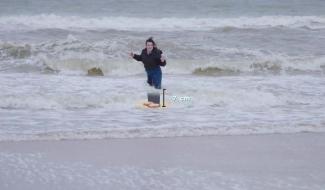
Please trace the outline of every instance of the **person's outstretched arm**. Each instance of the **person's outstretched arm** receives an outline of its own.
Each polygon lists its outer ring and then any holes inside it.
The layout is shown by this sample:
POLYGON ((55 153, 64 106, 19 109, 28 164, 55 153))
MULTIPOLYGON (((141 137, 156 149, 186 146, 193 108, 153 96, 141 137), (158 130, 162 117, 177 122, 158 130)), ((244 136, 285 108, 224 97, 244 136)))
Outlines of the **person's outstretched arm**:
POLYGON ((163 57, 161 57, 160 62, 160 66, 165 66, 167 62, 166 61, 163 57))
POLYGON ((163 57, 163 53, 160 49, 159 51, 160 55, 159 56, 159 61, 160 61, 159 65, 161 66, 165 66, 166 64, 166 60, 164 55, 163 57))
POLYGON ((141 55, 134 54, 133 58, 138 61, 142 61, 142 59, 141 55))
POLYGON ((142 61, 142 59, 141 55, 134 54, 132 51, 130 54, 130 58, 131 57, 138 61, 142 61))

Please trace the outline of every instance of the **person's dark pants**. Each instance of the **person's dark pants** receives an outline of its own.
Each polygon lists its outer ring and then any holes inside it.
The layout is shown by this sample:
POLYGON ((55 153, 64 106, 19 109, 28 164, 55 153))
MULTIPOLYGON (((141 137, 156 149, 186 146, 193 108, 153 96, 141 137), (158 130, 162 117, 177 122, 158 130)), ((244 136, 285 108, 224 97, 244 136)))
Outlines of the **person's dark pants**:
POLYGON ((150 86, 154 86, 157 89, 161 89, 162 72, 160 67, 156 67, 158 68, 150 69, 151 70, 147 69, 146 71, 147 75, 147 82, 150 86))

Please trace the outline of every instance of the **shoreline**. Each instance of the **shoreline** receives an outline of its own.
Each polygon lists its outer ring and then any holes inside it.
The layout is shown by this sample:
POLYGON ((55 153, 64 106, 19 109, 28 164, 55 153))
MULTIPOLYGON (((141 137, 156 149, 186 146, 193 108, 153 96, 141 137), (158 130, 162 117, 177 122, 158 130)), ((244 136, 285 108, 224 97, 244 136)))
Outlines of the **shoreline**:
POLYGON ((30 142, 63 141, 86 141, 103 140, 126 139, 124 140, 133 139, 159 139, 190 138, 219 137, 236 136, 240 137, 251 136, 259 136, 282 135, 288 135, 311 134, 325 134, 325 131, 321 129, 317 130, 313 130, 285 132, 276 131, 272 132, 263 132, 259 133, 255 132, 239 133, 231 132, 227 133, 218 131, 218 129, 212 128, 204 128, 209 129, 207 133, 200 128, 191 128, 187 131, 182 131, 185 128, 175 128, 174 131, 180 131, 171 133, 166 136, 159 133, 162 132, 166 132, 166 130, 170 130, 172 128, 163 128, 159 129, 149 128, 142 128, 138 129, 130 128, 126 130, 125 129, 113 129, 105 131, 96 131, 88 133, 87 131, 78 133, 77 132, 73 138, 68 132, 68 135, 60 134, 56 136, 50 133, 39 134, 33 135, 27 135, 24 137, 12 136, 8 139, 1 137, 0 139, 0 143, 30 142), (148 131, 151 132, 149 136, 146 134, 148 131), (193 135, 194 131, 197 135, 193 135), (183 134, 180 134, 181 131, 183 134))

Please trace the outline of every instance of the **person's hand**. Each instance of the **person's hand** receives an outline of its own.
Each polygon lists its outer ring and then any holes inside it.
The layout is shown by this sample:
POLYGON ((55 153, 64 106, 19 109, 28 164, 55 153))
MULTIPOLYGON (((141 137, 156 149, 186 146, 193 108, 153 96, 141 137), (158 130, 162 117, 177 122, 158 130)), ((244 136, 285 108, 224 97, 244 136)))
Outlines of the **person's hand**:
POLYGON ((161 62, 164 62, 166 60, 164 55, 162 53, 161 55, 161 59, 160 57, 161 62))
POLYGON ((130 52, 129 55, 132 59, 134 57, 134 53, 132 52, 130 52))

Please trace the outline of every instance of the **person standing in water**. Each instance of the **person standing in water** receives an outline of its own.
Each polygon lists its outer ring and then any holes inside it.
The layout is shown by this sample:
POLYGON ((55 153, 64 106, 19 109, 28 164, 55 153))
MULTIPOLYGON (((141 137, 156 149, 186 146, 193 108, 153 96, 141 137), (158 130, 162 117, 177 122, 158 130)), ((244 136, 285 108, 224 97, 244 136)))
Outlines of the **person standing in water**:
POLYGON ((157 89, 161 89, 162 73, 161 68, 159 67, 167 65, 166 64, 166 60, 162 54, 162 51, 157 48, 156 44, 152 38, 151 36, 150 38, 146 40, 145 45, 146 46, 142 51, 140 55, 135 54, 131 51, 130 56, 131 57, 138 61, 142 61, 144 65, 145 70, 147 74, 147 82, 150 86, 154 86, 157 89))

